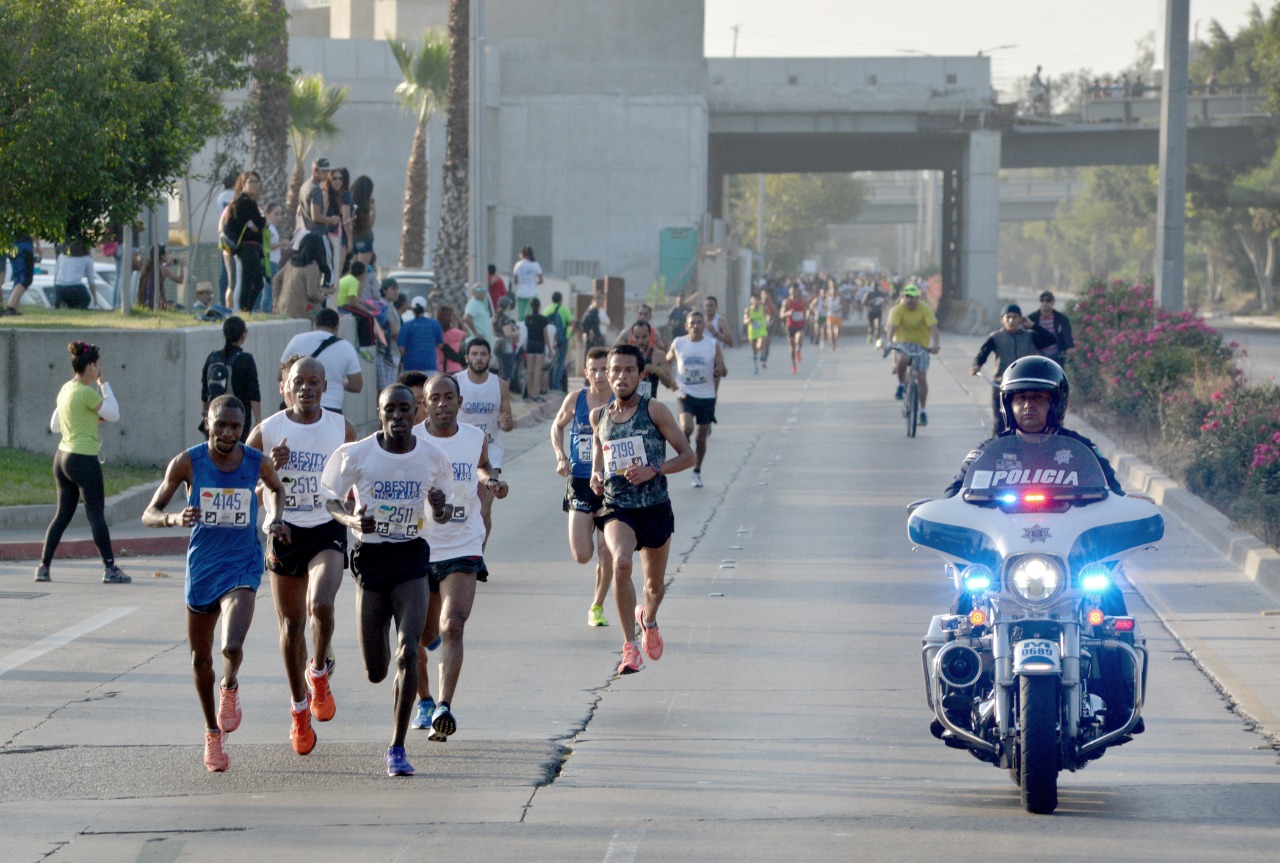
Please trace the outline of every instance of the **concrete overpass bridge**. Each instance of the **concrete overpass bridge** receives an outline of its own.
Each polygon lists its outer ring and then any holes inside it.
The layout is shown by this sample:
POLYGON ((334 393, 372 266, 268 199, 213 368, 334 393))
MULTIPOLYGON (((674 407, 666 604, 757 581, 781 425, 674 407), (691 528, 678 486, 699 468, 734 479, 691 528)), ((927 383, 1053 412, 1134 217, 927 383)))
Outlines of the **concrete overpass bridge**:
MULTIPOLYGON (((994 313, 996 299, 998 225, 1001 211, 999 172, 1002 168, 1051 167, 1158 163, 1159 125, 1150 119, 1153 99, 1120 100, 1119 116, 1025 119, 996 104, 987 57, 932 58, 708 59, 708 205, 712 215, 723 217, 725 179, 732 174, 761 173, 932 170, 942 174, 941 219, 944 315, 985 325, 994 313)), ((1229 95, 1221 102, 1203 102, 1201 114, 1191 105, 1188 145, 1191 162, 1231 163, 1255 160, 1273 151, 1276 139, 1259 106, 1229 95)))

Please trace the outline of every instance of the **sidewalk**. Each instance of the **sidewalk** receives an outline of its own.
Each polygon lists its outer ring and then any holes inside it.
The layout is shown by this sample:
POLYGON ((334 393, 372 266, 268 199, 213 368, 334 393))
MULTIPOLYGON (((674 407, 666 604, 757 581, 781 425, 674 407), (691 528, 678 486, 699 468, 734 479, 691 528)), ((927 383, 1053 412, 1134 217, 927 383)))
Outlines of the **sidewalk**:
MULTIPOLYGON (((130 557, 186 554, 190 531, 182 528, 148 528, 141 525, 140 518, 159 484, 153 483, 133 488, 106 499, 106 514, 116 558, 127 572, 130 557)), ((42 551, 45 531, 55 512, 54 505, 0 508, 0 561, 37 561, 42 551)), ((54 559, 91 559, 99 556, 81 506, 77 511, 76 518, 64 533, 54 559)), ((563 395, 554 390, 543 403, 529 402, 520 397, 511 397, 511 407, 516 429, 530 426, 554 418, 563 395)))

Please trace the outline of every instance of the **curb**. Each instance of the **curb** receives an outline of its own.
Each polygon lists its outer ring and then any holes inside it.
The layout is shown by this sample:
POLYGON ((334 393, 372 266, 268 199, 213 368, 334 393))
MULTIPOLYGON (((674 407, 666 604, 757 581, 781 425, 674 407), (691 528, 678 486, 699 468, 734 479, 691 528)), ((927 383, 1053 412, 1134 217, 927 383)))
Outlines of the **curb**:
MULTIPOLYGON (((133 487, 105 499, 104 515, 109 526, 126 521, 140 519, 161 481, 156 481, 133 487)), ((40 505, 0 506, 0 531, 44 531, 53 519, 56 512, 56 505, 40 505)), ((90 528, 82 504, 78 509, 67 529, 90 528)))
MULTIPOLYGON (((186 554, 190 533, 186 531, 180 536, 132 537, 112 542, 117 559, 153 555, 186 554)), ((0 542, 0 561, 38 561, 43 549, 43 541, 0 542)), ((65 539, 59 543, 53 559, 91 559, 100 556, 92 539, 65 539)))

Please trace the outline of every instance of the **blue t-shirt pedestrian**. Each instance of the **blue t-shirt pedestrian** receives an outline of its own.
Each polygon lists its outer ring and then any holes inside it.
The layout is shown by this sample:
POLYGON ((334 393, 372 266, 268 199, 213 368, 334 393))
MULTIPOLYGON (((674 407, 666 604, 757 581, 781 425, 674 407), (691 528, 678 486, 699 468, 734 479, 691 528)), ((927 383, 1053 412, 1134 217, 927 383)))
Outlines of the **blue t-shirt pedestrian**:
POLYGON ((437 348, 444 340, 443 331, 438 321, 426 315, 426 300, 421 297, 415 297, 412 303, 414 318, 402 325, 397 342, 402 355, 402 370, 408 371, 437 372, 437 348))

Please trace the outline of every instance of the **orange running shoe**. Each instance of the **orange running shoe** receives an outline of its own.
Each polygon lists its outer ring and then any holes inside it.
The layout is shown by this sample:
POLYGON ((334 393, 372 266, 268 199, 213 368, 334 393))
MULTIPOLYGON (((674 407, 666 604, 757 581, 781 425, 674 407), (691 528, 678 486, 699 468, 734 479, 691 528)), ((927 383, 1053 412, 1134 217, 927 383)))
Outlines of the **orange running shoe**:
POLYGON ((296 712, 291 711, 292 725, 290 732, 290 738, 294 751, 299 755, 307 755, 314 749, 317 742, 317 736, 311 725, 311 709, 304 708, 303 710, 296 712))
POLYGON ((220 730, 226 734, 230 734, 238 728, 242 719, 242 711, 238 705, 238 685, 236 689, 229 689, 224 687, 220 688, 220 701, 217 720, 220 730))
POLYGON ((639 604, 636 608, 636 621, 641 633, 640 637, 641 645, 646 656, 654 661, 660 659, 663 653, 663 642, 656 623, 646 626, 643 621, 644 606, 639 604))
POLYGON ((216 732, 205 731, 204 764, 209 772, 225 772, 229 766, 229 759, 223 748, 224 733, 220 731, 216 732))
POLYGON ((310 694, 310 710, 312 715, 317 721, 324 722, 330 721, 336 713, 336 704, 329 686, 329 678, 327 672, 316 673, 309 661, 305 672, 310 694))
POLYGON ((633 642, 628 641, 624 643, 624 647, 622 653, 622 658, 616 672, 619 675, 623 675, 635 673, 643 670, 644 666, 640 651, 633 642))

